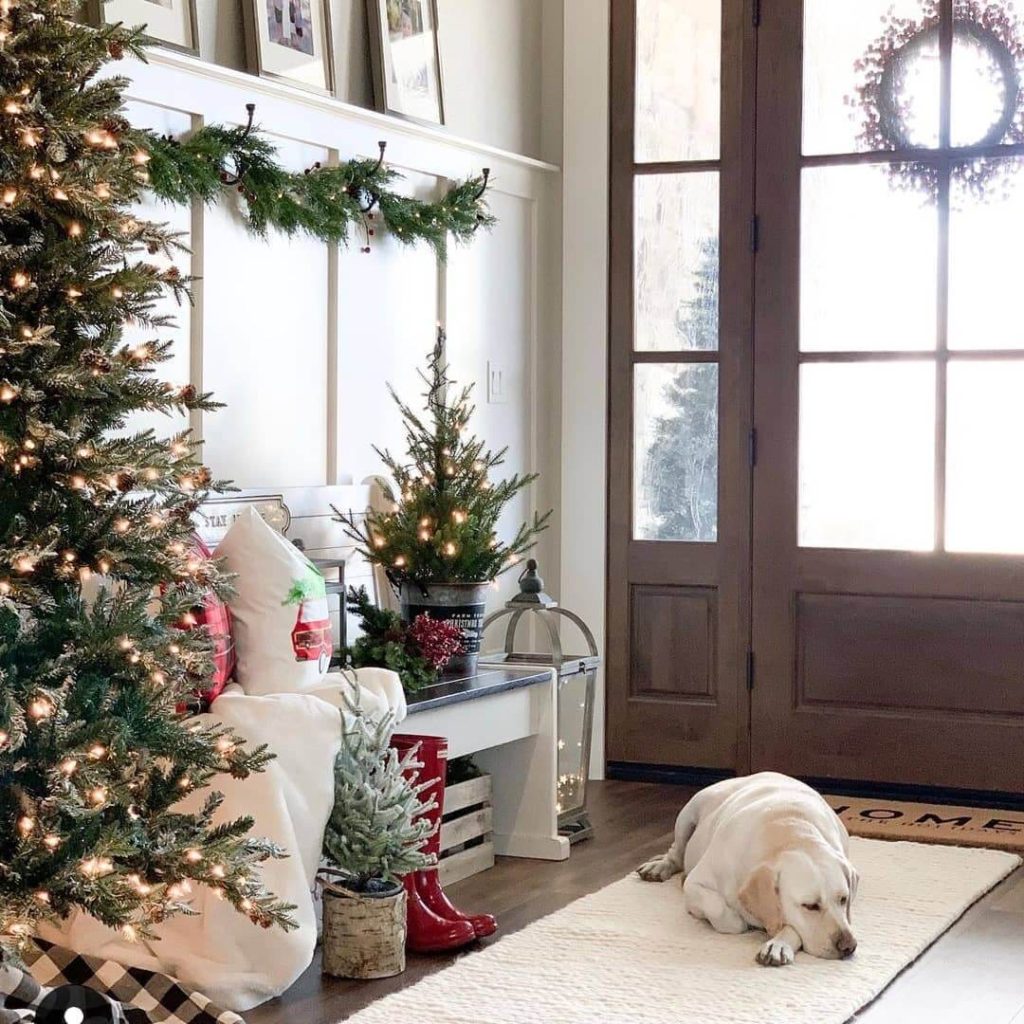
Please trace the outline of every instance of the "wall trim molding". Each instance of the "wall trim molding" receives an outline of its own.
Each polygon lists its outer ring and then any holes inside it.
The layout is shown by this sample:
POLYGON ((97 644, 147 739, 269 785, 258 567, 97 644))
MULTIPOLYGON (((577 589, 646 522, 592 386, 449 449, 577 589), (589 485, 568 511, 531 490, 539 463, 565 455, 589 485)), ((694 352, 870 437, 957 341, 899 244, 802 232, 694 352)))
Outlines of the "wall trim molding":
POLYGON ((521 167, 534 172, 558 173, 561 169, 555 164, 451 134, 446 130, 403 120, 277 81, 208 62, 185 54, 159 47, 152 47, 147 50, 149 64, 173 69, 248 90, 255 94, 257 103, 260 95, 325 111, 347 121, 354 121, 366 126, 375 126, 392 137, 398 135, 435 143, 521 167))

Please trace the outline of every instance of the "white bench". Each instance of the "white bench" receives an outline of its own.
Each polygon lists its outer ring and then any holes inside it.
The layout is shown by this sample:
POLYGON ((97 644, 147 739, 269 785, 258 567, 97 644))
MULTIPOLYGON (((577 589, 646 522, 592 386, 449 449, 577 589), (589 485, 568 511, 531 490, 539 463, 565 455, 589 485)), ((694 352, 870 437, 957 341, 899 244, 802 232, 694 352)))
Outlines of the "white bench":
POLYGON ((409 699, 409 716, 400 728, 402 732, 447 737, 450 758, 472 754, 479 767, 492 776, 493 843, 497 855, 564 861, 570 853, 569 839, 558 832, 557 784, 557 676, 554 671, 481 667, 477 676, 442 682, 409 699))

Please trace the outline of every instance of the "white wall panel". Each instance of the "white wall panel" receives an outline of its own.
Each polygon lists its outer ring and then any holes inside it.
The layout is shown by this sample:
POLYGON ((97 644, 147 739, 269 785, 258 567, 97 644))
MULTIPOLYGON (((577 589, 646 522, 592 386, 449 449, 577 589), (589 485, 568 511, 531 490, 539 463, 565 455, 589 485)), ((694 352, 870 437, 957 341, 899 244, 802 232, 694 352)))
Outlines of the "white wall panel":
MULTIPOLYGON (((243 488, 275 489, 360 481, 381 469, 372 444, 402 449, 402 429, 385 383, 418 404, 423 388, 417 374, 434 342, 437 319, 446 321, 453 373, 461 383, 475 382, 478 411, 471 428, 496 448, 508 446, 507 472, 542 471, 546 482, 521 496, 499 525, 506 537, 544 500, 557 498, 559 474, 557 359, 561 311, 551 283, 557 281, 558 238, 550 233, 560 197, 555 167, 265 81, 158 51, 150 65, 131 64, 132 97, 145 104, 173 96, 176 105, 211 122, 238 123, 249 100, 258 102, 256 119, 280 147, 281 160, 299 170, 320 159, 376 155, 378 138, 388 140, 387 160, 406 177, 398 187, 424 199, 439 196, 447 181, 492 169, 491 207, 499 223, 464 246, 452 245, 448 264, 440 266, 428 246, 403 247, 383 233, 371 240, 371 254, 362 254, 359 234, 336 255, 314 241, 250 236, 228 198, 198 213, 195 266, 199 281, 193 335, 192 381, 212 391, 228 408, 201 417, 206 459, 216 475, 233 478, 243 488), (487 403, 488 362, 503 370, 504 399, 487 403)), ((557 595, 558 533, 551 529, 539 548, 551 592, 557 595)), ((494 607, 515 591, 517 572, 509 572, 490 599, 494 607)), ((154 128, 179 133, 183 124, 154 128)))
MULTIPOLYGON (((217 474, 229 477, 242 487, 318 485, 327 483, 328 382, 327 377, 329 264, 327 245, 301 236, 290 239, 273 232, 265 243, 253 238, 229 205, 221 203, 206 211, 203 251, 204 275, 203 385, 228 407, 204 418, 205 458, 217 474)), ((274 137, 281 161, 291 169, 301 170, 328 156, 326 149, 274 137)))
MULTIPOLYGON (((533 241, 533 202, 495 190, 489 199, 498 224, 489 232, 480 231, 470 245, 453 247, 449 259, 446 295, 449 358, 453 375, 462 384, 475 382, 476 413, 470 429, 485 438, 492 449, 508 448, 503 474, 524 473, 540 469, 534 458, 532 357, 533 345, 533 302, 532 269, 536 257, 533 241), (488 367, 502 372, 503 401, 488 402, 488 367)), ((522 521, 533 516, 533 492, 527 489, 508 506, 498 526, 502 537, 508 540, 522 521)), ((515 590, 515 571, 501 579, 500 601, 515 590)))
MULTIPOLYGON (((434 344, 439 311, 438 303, 439 283, 438 260, 428 246, 407 247, 382 234, 371 239, 371 253, 359 252, 364 240, 356 235, 351 246, 339 253, 338 288, 338 472, 357 483, 384 470, 371 444, 400 453, 404 439, 398 412, 388 393, 386 384, 391 383, 400 395, 417 405, 424 388, 417 374, 434 344)), ((435 198, 439 188, 437 177, 407 172, 406 189, 420 198, 435 198)))
MULTIPOLYGON (((186 299, 180 306, 171 296, 165 296, 155 306, 153 315, 172 315, 175 319, 175 325, 157 330, 131 325, 124 330, 125 343, 132 345, 155 340, 173 342, 172 358, 158 367, 159 377, 177 386, 189 383, 191 370, 190 343, 193 309, 186 299)), ((126 113, 132 123, 159 133, 179 135, 192 129, 192 116, 187 113, 141 102, 129 102, 126 113)), ((136 215, 141 219, 167 225, 170 231, 181 235, 180 242, 187 248, 192 246, 192 211, 190 207, 162 204, 149 197, 135 207, 136 215)), ((170 417, 157 413, 140 413, 131 417, 126 424, 126 431, 133 432, 151 428, 162 438, 188 427, 188 414, 170 417)), ((163 266, 175 265, 185 277, 192 274, 192 257, 190 251, 182 251, 170 261, 161 255, 153 256, 143 253, 137 258, 163 266)))

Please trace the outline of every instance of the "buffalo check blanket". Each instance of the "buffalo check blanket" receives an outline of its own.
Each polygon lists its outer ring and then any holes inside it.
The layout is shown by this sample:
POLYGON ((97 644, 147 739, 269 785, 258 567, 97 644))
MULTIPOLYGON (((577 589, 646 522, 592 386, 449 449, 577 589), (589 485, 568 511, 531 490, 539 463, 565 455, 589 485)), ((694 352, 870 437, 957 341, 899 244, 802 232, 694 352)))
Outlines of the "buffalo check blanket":
POLYGON ((111 1017, 116 1024, 245 1024, 239 1014, 216 1007, 204 996, 157 972, 123 966, 113 961, 78 954, 36 938, 35 945, 24 952, 23 956, 28 972, 10 964, 0 964, 0 1024, 35 1021, 35 1007, 54 989, 65 985, 82 986, 98 992, 111 1002, 111 1017))

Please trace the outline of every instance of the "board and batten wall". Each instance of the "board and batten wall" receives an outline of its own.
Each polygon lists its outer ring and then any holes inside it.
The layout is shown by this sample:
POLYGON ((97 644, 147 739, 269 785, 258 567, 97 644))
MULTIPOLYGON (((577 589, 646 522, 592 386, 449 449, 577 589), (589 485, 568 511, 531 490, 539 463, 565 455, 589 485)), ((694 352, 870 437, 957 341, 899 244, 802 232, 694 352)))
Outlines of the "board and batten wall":
MULTIPOLYGON (((132 123, 179 136, 204 122, 244 123, 246 102, 257 102, 257 121, 278 148, 280 161, 292 169, 377 153, 377 140, 388 140, 387 162, 406 177, 402 188, 423 199, 440 196, 448 182, 492 168, 490 202, 498 224, 465 246, 453 246, 445 265, 426 246, 404 247, 381 232, 364 255, 358 231, 347 249, 304 237, 256 239, 244 226, 231 194, 209 207, 182 208, 149 203, 143 213, 173 226, 193 252, 176 260, 182 271, 195 274, 194 305, 177 308, 174 357, 166 371, 167 379, 211 391, 226 408, 191 418, 213 473, 247 489, 280 489, 360 482, 383 469, 371 445, 403 450, 401 426, 385 385, 415 402, 423 389, 416 373, 433 345, 438 321, 447 323, 452 374, 461 382, 475 382, 477 406, 473 427, 495 448, 507 447, 509 472, 541 471, 542 477, 508 511, 500 526, 507 532, 536 508, 558 507, 558 409, 546 397, 545 366, 558 363, 559 323, 551 314, 559 305, 551 291, 558 255, 544 243, 550 208, 560 200, 556 167, 166 51, 154 50, 148 64, 118 65, 131 76, 128 110, 132 123), (488 363, 503 370, 503 401, 487 402, 488 363)), ((553 582, 557 574, 557 526, 546 534, 538 551, 553 582)), ((167 434, 180 425, 160 417, 132 422, 167 434)), ((495 607, 516 589, 512 571, 491 596, 495 607)))

